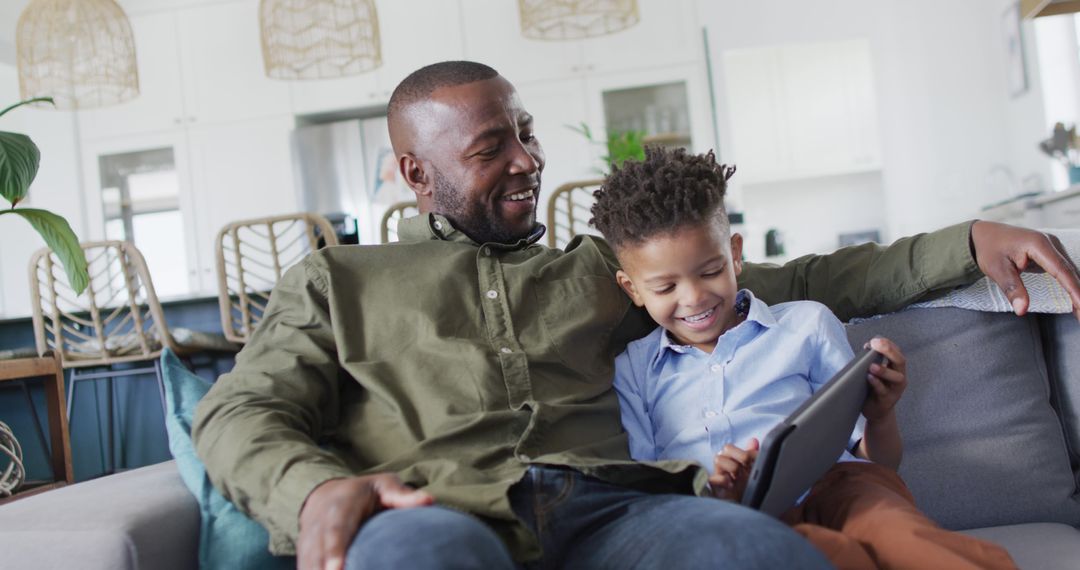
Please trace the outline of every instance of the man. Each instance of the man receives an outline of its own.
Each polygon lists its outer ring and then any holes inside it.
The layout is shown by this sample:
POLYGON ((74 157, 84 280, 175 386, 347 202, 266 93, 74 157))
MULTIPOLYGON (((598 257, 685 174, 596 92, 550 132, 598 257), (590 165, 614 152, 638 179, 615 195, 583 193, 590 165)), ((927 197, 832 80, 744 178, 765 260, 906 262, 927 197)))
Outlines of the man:
MULTIPOLYGON (((255 336, 238 357, 235 370, 221 378, 198 408, 194 436, 213 482, 230 499, 269 529, 274 553, 297 553, 300 568, 378 567, 513 567, 514 560, 542 567, 611 567, 638 566, 825 567, 820 555, 778 522, 728 502, 692 496, 705 492, 706 472, 690 462, 631 463, 611 382, 614 355, 653 326, 615 286, 616 261, 604 241, 586 236, 559 252, 537 244, 544 230, 535 220, 545 156, 513 86, 489 67, 469 62, 444 62, 415 71, 395 89, 389 108, 390 135, 403 178, 416 193, 421 215, 401 222, 401 243, 383 246, 331 248, 310 256, 281 279, 255 336)), ((886 249, 868 245, 777 268, 746 265, 740 284, 770 303, 806 297, 826 303, 843 318, 897 309, 914 300, 976 279, 981 269, 1003 285, 1021 314, 1027 304, 1017 271, 1034 261, 1058 277, 1080 309, 1080 282, 1075 271, 1044 234, 979 221, 900 241, 886 249)))

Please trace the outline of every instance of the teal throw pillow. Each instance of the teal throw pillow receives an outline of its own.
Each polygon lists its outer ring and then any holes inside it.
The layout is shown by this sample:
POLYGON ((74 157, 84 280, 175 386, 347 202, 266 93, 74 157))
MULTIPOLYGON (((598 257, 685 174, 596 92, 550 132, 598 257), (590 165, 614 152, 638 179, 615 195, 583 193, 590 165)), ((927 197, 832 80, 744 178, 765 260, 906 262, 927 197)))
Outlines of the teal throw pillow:
POLYGON ((198 501, 201 515, 199 554, 199 566, 203 569, 258 569, 295 568, 295 557, 278 557, 271 555, 268 549, 269 537, 266 530, 239 510, 213 487, 200 460, 195 452, 190 435, 195 406, 210 388, 211 384, 186 368, 170 350, 165 350, 161 357, 167 407, 166 424, 170 449, 185 484, 198 501))

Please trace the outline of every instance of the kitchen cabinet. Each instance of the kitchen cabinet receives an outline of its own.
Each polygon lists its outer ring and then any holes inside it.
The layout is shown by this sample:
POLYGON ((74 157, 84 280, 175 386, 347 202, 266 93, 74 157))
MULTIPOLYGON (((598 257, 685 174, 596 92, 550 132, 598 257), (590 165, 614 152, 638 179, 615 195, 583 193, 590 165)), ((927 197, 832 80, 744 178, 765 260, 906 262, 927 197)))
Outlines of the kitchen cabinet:
POLYGON ((537 40, 522 36, 518 3, 504 0, 467 0, 462 3, 462 18, 465 57, 490 65, 516 84, 649 68, 701 60, 701 26, 696 21, 696 4, 687 0, 642 0, 638 1, 640 20, 635 26, 612 34, 577 40, 537 40), (641 45, 649 45, 649 50, 640 50, 641 45))
POLYGON ((186 124, 213 124, 286 114, 292 110, 288 83, 266 77, 262 58, 258 11, 259 0, 244 0, 200 5, 176 11, 186 124))
POLYGON ((423 66, 438 61, 462 59, 463 54, 461 18, 461 6, 457 0, 434 2, 420 0, 383 0, 375 3, 381 32, 383 65, 375 70, 343 78, 292 81, 288 83, 292 98, 293 113, 303 115, 385 105, 396 85, 410 73, 423 66))
POLYGON ((766 182, 879 170, 881 166, 876 103, 869 41, 864 40, 845 41, 733 50, 723 53, 723 71, 727 88, 726 106, 733 144, 731 155, 739 166, 740 177, 744 183, 766 182))
POLYGON ((129 16, 136 45, 140 92, 136 98, 122 104, 101 108, 78 111, 78 119, 82 140, 95 140, 110 137, 166 131, 184 123, 186 115, 180 69, 177 18, 173 12, 156 12, 129 16))

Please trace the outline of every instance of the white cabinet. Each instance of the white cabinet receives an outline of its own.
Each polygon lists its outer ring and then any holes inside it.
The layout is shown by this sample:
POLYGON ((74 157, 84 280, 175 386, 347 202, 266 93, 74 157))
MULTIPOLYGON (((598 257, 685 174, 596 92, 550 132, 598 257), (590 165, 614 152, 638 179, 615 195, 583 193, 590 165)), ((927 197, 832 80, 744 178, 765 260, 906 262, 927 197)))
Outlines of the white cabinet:
POLYGON ((186 120, 188 124, 210 124, 285 114, 290 112, 291 102, 288 83, 266 78, 262 59, 257 0, 205 4, 177 11, 177 18, 186 120))
POLYGON ((241 219, 291 213, 299 210, 294 182, 289 139, 293 124, 290 117, 275 117, 226 124, 198 126, 189 130, 192 183, 191 206, 196 214, 193 227, 199 262, 201 292, 216 293, 215 252, 214 242, 217 232, 227 223, 241 219))
POLYGON ((288 85, 292 96, 292 111, 297 114, 310 114, 383 105, 387 103, 394 87, 411 72, 425 65, 439 61, 462 59, 462 48, 461 8, 456 0, 433 2, 429 0, 385 0, 376 3, 381 33, 383 65, 375 70, 343 78, 290 81, 288 85))
POLYGON ((465 58, 489 64, 516 84, 649 68, 701 60, 702 44, 701 26, 696 21, 696 4, 690 0, 638 0, 640 21, 633 27, 612 34, 577 40, 539 40, 526 38, 522 35, 518 3, 505 0, 465 0, 462 4, 465 58))
POLYGON ((175 14, 171 12, 157 12, 130 16, 136 50, 140 89, 139 96, 127 102, 103 108, 79 111, 78 116, 82 139, 98 139, 108 137, 163 131, 176 127, 185 121, 185 115, 179 56, 179 48, 175 14))
POLYGON ((873 74, 869 42, 865 40, 845 41, 724 51, 723 68, 727 90, 726 106, 733 144, 732 154, 744 183, 765 182, 877 170, 881 168, 873 74))

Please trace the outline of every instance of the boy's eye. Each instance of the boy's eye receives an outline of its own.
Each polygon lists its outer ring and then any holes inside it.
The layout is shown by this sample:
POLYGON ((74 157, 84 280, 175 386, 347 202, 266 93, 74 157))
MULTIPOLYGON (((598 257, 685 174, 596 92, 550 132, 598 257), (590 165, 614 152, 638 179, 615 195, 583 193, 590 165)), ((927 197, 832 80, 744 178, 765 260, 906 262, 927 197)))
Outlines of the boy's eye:
POLYGON ((654 293, 659 295, 663 295, 664 294, 669 293, 674 290, 674 286, 673 285, 669 285, 658 289, 654 289, 654 293))
POLYGON ((722 274, 727 267, 721 267, 721 268, 703 273, 703 277, 710 278, 716 277, 722 274))

